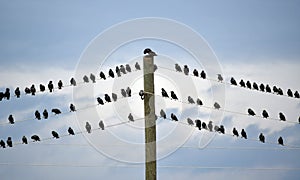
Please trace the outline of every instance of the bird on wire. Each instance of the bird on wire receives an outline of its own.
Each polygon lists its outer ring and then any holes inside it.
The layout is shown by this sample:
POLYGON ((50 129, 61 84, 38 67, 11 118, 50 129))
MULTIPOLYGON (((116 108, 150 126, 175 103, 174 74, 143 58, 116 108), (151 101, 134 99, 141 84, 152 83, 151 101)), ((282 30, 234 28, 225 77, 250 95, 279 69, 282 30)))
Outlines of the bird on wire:
POLYGON ((180 66, 179 66, 176 62, 175 67, 176 72, 182 72, 182 70, 180 66))
POLYGON ((101 71, 99 75, 100 77, 100 79, 102 79, 106 80, 106 78, 105 74, 101 71))
MULTIPOLYGON (((42 84, 40 84, 39 87, 41 92, 44 92, 46 89, 46 87, 42 84)), ((25 93, 26 93, 26 92, 25 91, 25 93)))
POLYGON ((138 62, 136 62, 135 65, 136 70, 141 70, 141 68, 138 62))
POLYGON ((72 86, 76 86, 77 84, 75 79, 73 78, 71 78, 70 83, 72 86))
POLYGON ((196 128, 197 126, 200 131, 202 126, 201 125, 201 120, 197 119, 196 121, 195 119, 196 128))
POLYGON ((37 120, 41 120, 41 115, 39 111, 37 109, 35 112, 35 117, 37 120))
POLYGON ((195 104, 195 102, 191 96, 188 96, 188 102, 191 104, 195 104))
POLYGON ((175 91, 171 91, 171 98, 175 100, 178 100, 177 95, 173 92, 175 91))
POLYGON ((40 137, 37 135, 32 135, 31 138, 34 142, 39 141, 40 141, 40 137))
POLYGON ((99 123, 99 128, 102 130, 104 130, 105 126, 104 127, 104 122, 101 120, 99 123))
POLYGON ((129 113, 128 117, 129 121, 135 122, 134 121, 134 119, 131 113, 129 113))
POLYGON ((45 108, 43 112, 43 118, 46 119, 48 118, 48 112, 45 108))
POLYGON ((259 137, 259 141, 262 141, 260 142, 265 143, 265 135, 264 137, 263 133, 260 133, 259 137))
POLYGON ((89 83, 89 79, 85 74, 83 78, 84 83, 89 83))
POLYGON ((263 118, 268 118, 269 116, 267 111, 265 110, 263 110, 262 114, 263 118))
POLYGON ((169 98, 169 96, 167 92, 166 92, 164 88, 161 88, 161 93, 163 98, 164 97, 169 98))
POLYGON ((200 74, 200 76, 202 79, 206 79, 206 74, 204 70, 202 70, 200 74))
POLYGON ((55 116, 56 115, 63 113, 57 108, 53 108, 52 110, 52 114, 53 112, 55 116))
POLYGON ((91 133, 91 124, 90 126, 89 122, 86 122, 85 128, 86 128, 87 133, 91 133))
POLYGON ((116 103, 117 99, 117 94, 113 93, 112 92, 112 97, 113 101, 115 101, 116 103))
POLYGON ((243 138, 247 139, 247 135, 245 130, 243 129, 242 128, 241 134, 242 138, 243 138))
POLYGON ((22 139, 22 144, 28 144, 28 140, 27 140, 26 136, 23 136, 22 139))
POLYGON ((52 92, 54 91, 54 86, 52 81, 49 81, 48 86, 49 91, 52 92))
POLYGON ((14 124, 15 123, 12 113, 10 116, 9 114, 8 120, 10 124, 14 124))
POLYGON ((178 121, 178 119, 176 115, 172 113, 171 112, 171 117, 172 121, 178 121))
POLYGON ((221 74, 217 74, 217 78, 219 82, 222 82, 223 80, 223 78, 221 74))
POLYGON ((144 52, 143 53, 148 55, 151 56, 156 56, 158 55, 149 48, 144 49, 144 52))
POLYGON ((104 101, 99 97, 97 97, 98 106, 100 103, 100 105, 104 105, 104 101))
POLYGON ((235 85, 236 87, 237 83, 236 80, 232 77, 231 77, 230 81, 232 85, 235 85))
POLYGON ((111 78, 114 78, 115 77, 114 73, 112 69, 111 70, 110 68, 108 73, 111 78))
POLYGON ((96 76, 94 74, 90 73, 90 78, 93 83, 96 83, 96 76))
POLYGON ((197 69, 194 69, 193 71, 193 75, 196 77, 200 76, 199 75, 199 73, 197 69))
POLYGON ((256 115, 254 111, 250 108, 248 110, 248 115, 254 116, 255 115, 256 115))
POLYGON ((187 121, 189 125, 193 126, 194 124, 193 120, 189 118, 187 118, 187 121))
POLYGON ((160 111, 160 116, 165 119, 167 118, 166 115, 165 111, 162 109, 160 111))
POLYGON ((69 135, 75 135, 74 130, 70 127, 69 126, 68 131, 69 135))
POLYGON ((239 134, 235 127, 234 127, 232 132, 233 134, 233 136, 235 136, 239 137, 239 134))
POLYGON ((184 65, 184 67, 183 71, 185 75, 189 75, 189 69, 187 65, 184 65))
POLYGON ((75 112, 76 111, 75 104, 74 106, 71 102, 70 107, 70 112, 75 112))
POLYGON ((246 87, 245 83, 242 78, 241 81, 239 83, 241 87, 246 87))
POLYGON ((209 131, 213 131, 213 126, 212 121, 209 121, 208 125, 207 126, 209 130, 209 131))
POLYGON ((63 84, 62 80, 59 80, 58 85, 58 89, 62 89, 63 85, 63 84))
POLYGON ((55 131, 50 132, 52 133, 53 138, 59 139, 57 138, 59 138, 59 134, 55 131))

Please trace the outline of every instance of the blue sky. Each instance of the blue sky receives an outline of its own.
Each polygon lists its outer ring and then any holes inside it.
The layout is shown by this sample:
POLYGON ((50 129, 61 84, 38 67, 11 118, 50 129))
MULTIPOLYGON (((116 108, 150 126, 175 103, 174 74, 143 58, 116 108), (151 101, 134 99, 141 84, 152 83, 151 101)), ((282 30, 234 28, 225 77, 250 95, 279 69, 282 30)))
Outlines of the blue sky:
MULTIPOLYGON (((232 76, 270 84, 299 91, 300 39, 299 31, 300 3, 296 1, 241 1, 233 0, 195 1, 88 1, 53 1, 49 2, 27 1, 0 2, 0 90, 11 87, 12 92, 17 85, 23 89, 32 84, 47 83, 50 79, 56 83, 60 78, 67 84, 74 74, 82 52, 95 37, 117 23, 137 18, 150 17, 167 18, 178 21, 191 27, 205 39, 216 54, 226 81, 232 76)), ((197 179, 201 178, 220 179, 225 176, 234 179, 252 179, 256 178, 271 179, 297 179, 300 175, 299 170, 254 170, 248 168, 299 168, 300 150, 273 150, 279 146, 249 141, 245 141, 227 136, 216 136, 206 150, 181 148, 158 162, 159 166, 203 166, 216 168, 158 168, 158 179, 197 179), (213 149, 213 147, 241 147, 245 150, 233 149, 213 149), (243 169, 228 167, 245 167, 243 169), (246 147, 257 148, 250 150, 246 147), (261 148, 271 148, 266 150, 261 148)), ((1 179, 19 179, 25 175, 29 179, 62 179, 67 177, 74 179, 116 179, 120 178, 140 179, 144 177, 143 165, 136 167, 74 167, 70 165, 126 165, 100 154, 88 144, 85 137, 91 140, 102 138, 101 134, 83 135, 48 141, 42 145, 18 146, 0 151, 0 168, 1 179), (55 167, 37 166, 55 163, 55 167), (1 163, 7 163, 12 165, 1 165, 1 163)), ((299 115, 300 100, 243 90, 226 86, 226 108, 244 113, 249 106, 259 112, 266 108, 274 118, 279 111, 284 111, 289 119, 296 122, 299 115)), ((72 88, 65 88, 60 92, 40 94, 35 97, 27 96, 20 99, 0 102, 0 121, 4 123, 11 112, 18 119, 30 119, 36 109, 60 107, 66 112, 69 104, 74 101, 72 88)), ((300 127, 296 124, 288 124, 257 119, 225 113, 223 122, 230 133, 232 127, 246 128, 250 138, 257 138, 259 132, 264 132, 273 143, 279 135, 283 135, 290 145, 300 146, 300 139, 297 138, 300 127)), ((23 134, 29 136, 36 133, 43 137, 49 137, 51 130, 56 130, 63 134, 66 128, 70 126, 79 131, 85 121, 77 123, 74 113, 50 118, 44 122, 24 122, 0 127, 0 138, 6 140, 7 136, 12 136, 17 142, 23 134)), ((194 64, 193 60, 181 51, 177 52, 182 58, 177 59, 173 57, 174 53, 166 51, 173 45, 167 46, 160 42, 141 41, 115 53, 131 59, 132 63, 140 57, 128 57, 133 52, 123 53, 136 47, 139 52, 150 43, 157 53, 164 52, 161 59, 174 58, 157 63, 162 66, 174 61, 180 64, 194 64)), ((130 141, 140 141, 143 134, 140 130, 140 124, 117 128, 109 131, 130 141)), ((169 107, 167 112, 182 110, 182 118, 199 115, 199 111, 189 107, 168 102, 158 98, 157 102, 159 107, 169 107)), ((115 122, 117 115, 113 114, 116 107, 108 105, 104 109, 96 111, 101 118, 107 118, 107 124, 115 122)), ((211 96, 212 84, 203 82, 205 84, 197 86, 197 91, 208 103, 212 103, 211 96)), ((163 76, 174 76, 170 72, 162 70, 158 72, 161 82, 157 82, 157 89, 165 83, 168 88, 177 88, 173 81, 168 82, 163 76)), ((200 138, 206 137, 207 133, 195 131, 187 143, 190 146, 197 146, 200 138)), ((114 85, 111 80, 107 85, 98 84, 93 89, 97 96, 96 88, 100 93, 110 92, 114 85)), ((167 135, 169 129, 174 130, 175 125, 159 122, 162 136, 167 135)), ((108 150, 117 154, 123 151, 131 159, 131 150, 122 150, 122 147, 113 147, 108 150)), ((129 101, 130 110, 135 110, 139 105, 138 97, 129 101)), ((89 111, 81 114, 96 125, 99 117, 88 116, 89 111)), ((106 66, 127 62, 123 59, 112 58, 112 62, 107 62, 106 66)), ((82 95, 85 100, 79 106, 95 103, 82 95)), ((117 106, 119 115, 124 115, 128 112, 117 106)), ((138 80, 133 90, 137 91, 142 83, 138 80)), ((126 82, 122 78, 118 87, 126 86, 126 82)), ((169 79, 186 80, 178 75, 169 79)), ((186 131, 182 130, 174 134, 179 136, 186 131)), ((136 74, 127 77, 133 79, 136 74)), ((135 115, 141 115, 140 109, 135 115)), ((105 141, 108 146, 113 144, 105 141)), ((203 114, 212 112, 206 110, 203 114)), ((181 94, 184 98, 188 94, 181 94)), ((172 63, 169 67, 174 68, 172 63)))

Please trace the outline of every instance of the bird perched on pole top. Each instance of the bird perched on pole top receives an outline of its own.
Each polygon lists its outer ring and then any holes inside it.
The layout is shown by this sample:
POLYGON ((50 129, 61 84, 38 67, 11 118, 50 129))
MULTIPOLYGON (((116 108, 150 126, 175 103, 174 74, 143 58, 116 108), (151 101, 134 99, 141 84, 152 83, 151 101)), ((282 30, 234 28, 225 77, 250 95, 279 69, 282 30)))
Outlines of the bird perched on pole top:
POLYGON ((150 56, 156 56, 158 55, 149 48, 147 48, 144 50, 144 54, 146 54, 150 56))

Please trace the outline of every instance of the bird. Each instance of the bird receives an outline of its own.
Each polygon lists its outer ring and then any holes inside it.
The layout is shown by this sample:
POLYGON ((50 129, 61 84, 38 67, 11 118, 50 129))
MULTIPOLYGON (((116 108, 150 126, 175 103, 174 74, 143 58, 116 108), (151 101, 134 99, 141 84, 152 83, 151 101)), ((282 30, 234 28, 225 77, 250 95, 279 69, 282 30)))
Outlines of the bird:
POLYGON ((98 106, 99 104, 104 105, 104 104, 103 100, 99 97, 97 97, 98 106))
POLYGON ((111 70, 110 68, 108 73, 111 78, 114 78, 115 77, 114 73, 112 69, 111 70))
POLYGON ((247 80, 246 84, 247 88, 251 89, 252 87, 252 86, 249 80, 248 82, 247 80))
POLYGON ((6 89, 3 96, 5 98, 8 100, 10 99, 10 90, 11 89, 7 88, 6 89))
POLYGON ((89 79, 85 74, 83 78, 84 83, 89 83, 89 79))
POLYGON ((231 81, 230 79, 231 84, 236 86, 237 84, 236 80, 232 77, 231 76, 231 81))
POLYGON ((202 128, 207 130, 208 129, 206 123, 204 122, 202 122, 202 128))
POLYGON ((196 102, 198 106, 199 104, 200 106, 204 104, 203 103, 198 97, 196 102))
POLYGON ((2 140, 0 141, 0 145, 2 148, 6 148, 6 145, 4 141, 2 140))
POLYGON ((207 126, 210 132, 211 131, 213 130, 213 126, 212 121, 209 121, 208 125, 207 126))
POLYGON ((266 91, 265 90, 265 88, 264 84, 260 84, 260 86, 259 87, 262 92, 266 91))
POLYGON ((35 117, 37 120, 41 120, 41 115, 39 111, 37 109, 35 112, 35 117))
POLYGON ((8 120, 10 124, 14 124, 15 123, 14 120, 12 113, 10 116, 9 114, 8 120))
POLYGON ((279 95, 283 95, 283 90, 280 88, 278 88, 278 93, 279 95))
POLYGON ((69 135, 75 135, 74 130, 70 127, 69 126, 68 131, 69 135))
POLYGON ((172 113, 171 114, 171 119, 174 121, 178 121, 178 119, 176 115, 172 113))
POLYGON ((115 101, 116 103, 117 99, 117 94, 113 93, 112 92, 112 97, 113 101, 115 101))
POLYGON ((24 91, 25 91, 25 94, 30 94, 31 92, 30 88, 26 87, 24 91))
POLYGON ((121 74, 120 70, 118 66, 116 66, 115 70, 118 77, 122 76, 121 75, 121 74))
POLYGON ((258 90, 259 90, 258 87, 258 86, 256 82, 253 82, 253 89, 258 90))
POLYGON ((245 83, 242 78, 241 81, 239 83, 241 87, 246 87, 245 83))
POLYGON ((52 133, 53 138, 59 139, 57 138, 59 138, 59 134, 55 131, 50 132, 52 133))
POLYGON ((53 81, 49 81, 48 86, 49 91, 52 92, 53 92, 54 88, 54 86, 52 82, 53 81))
POLYGON ((189 69, 187 65, 184 65, 184 67, 183 71, 185 75, 189 75, 189 69))
POLYGON ((288 88, 287 93, 287 94, 289 97, 293 97, 293 93, 290 88, 289 90, 288 88))
POLYGON ((34 141, 40 141, 40 139, 38 135, 34 135, 30 137, 32 138, 31 139, 34 141))
POLYGON ((106 93, 104 98, 107 103, 110 103, 111 101, 111 99, 109 95, 107 94, 106 93))
POLYGON ((300 98, 299 92, 297 91, 294 92, 294 97, 296 98, 300 98))
POLYGON ((200 74, 200 76, 202 79, 206 79, 206 74, 204 70, 202 70, 200 74))
POLYGON ((274 93, 278 93, 278 88, 275 86, 273 86, 273 91, 274 93))
POLYGON ((173 92, 175 91, 171 91, 171 98, 175 100, 179 100, 178 99, 175 93, 173 92))
POLYGON ((62 89, 63 85, 63 84, 62 80, 59 80, 58 85, 58 89, 62 89))
POLYGON ((193 126, 194 124, 193 120, 189 118, 187 118, 187 121, 189 125, 193 126))
POLYGON ((217 74, 218 81, 221 82, 223 81, 223 78, 221 74, 217 74))
POLYGON ((70 106, 70 112, 75 112, 76 110, 75 105, 71 103, 70 106))
POLYGON ((165 119, 167 118, 166 115, 165 111, 162 109, 160 111, 160 116, 165 119))
POLYGON ((281 136, 278 138, 278 144, 284 146, 283 139, 281 136))
POLYGON ((263 110, 262 114, 263 118, 268 118, 269 116, 266 110, 263 110))
POLYGON ((235 136, 239 137, 239 134, 235 127, 234 127, 232 132, 233 134, 233 136, 235 136))
POLYGON ((271 93, 271 89, 269 85, 267 84, 265 88, 266 90, 266 92, 271 93))
POLYGON ((223 125, 221 125, 218 130, 219 133, 225 134, 225 129, 223 125))
POLYGON ((28 144, 28 140, 27 140, 26 136, 23 136, 22 139, 22 144, 28 144))
POLYGON ((20 94, 21 94, 19 87, 18 86, 15 90, 15 96, 18 98, 20 98, 20 94))
POLYGON ((216 102, 214 104, 214 108, 218 110, 219 109, 222 107, 216 102))
POLYGON ((247 135, 244 129, 242 129, 241 134, 242 138, 243 138, 247 139, 247 135))
POLYGON ((1 102, 4 97, 4 93, 2 92, 0 92, 0 100, 1 102))
POLYGON ((85 127, 87 132, 90 133, 91 133, 91 126, 88 121, 87 123, 86 121, 86 123, 85 127))
POLYGON ((138 62, 136 62, 135 65, 136 70, 141 70, 141 68, 138 62))
POLYGON ((126 91, 124 90, 126 89, 121 89, 121 95, 124 97, 128 96, 127 95, 126 91))
POLYGON ((99 75, 100 75, 100 79, 102 79, 106 80, 106 78, 105 74, 101 71, 99 75))
POLYGON ((193 75, 197 77, 199 76, 199 71, 198 73, 197 69, 194 69, 193 71, 193 75))
POLYGON ((90 73, 90 78, 93 83, 96 83, 96 76, 94 74, 90 73))
POLYGON ((286 121, 286 119, 283 113, 281 112, 280 111, 279 116, 280 120, 282 121, 286 121))
POLYGON ((6 142, 8 147, 12 147, 13 145, 11 136, 10 138, 9 136, 6 142))
POLYGON ((48 112, 45 108, 43 112, 43 118, 46 119, 48 118, 48 112))
POLYGON ((33 84, 30 89, 31 94, 34 96, 36 92, 35 85, 33 84))
POLYGON ((99 126, 103 131, 105 127, 104 125, 104 122, 101 120, 99 123, 99 126))
POLYGON ((191 96, 188 96, 188 102, 191 104, 195 104, 195 102, 191 96))
POLYGON ((126 70, 124 66, 122 65, 120 65, 120 72, 123 72, 121 73, 126 74, 126 70))
POLYGON ((161 87, 161 91, 162 97, 164 97, 169 98, 168 94, 163 87, 162 89, 161 87))
POLYGON ((145 95, 145 94, 143 90, 141 90, 139 91, 139 95, 142 101, 143 99, 144 101, 145 95))
POLYGON ((126 71, 130 73, 131 72, 131 68, 129 64, 126 64, 125 67, 126 71))
POLYGON ((126 92, 129 98, 130 96, 131 98, 131 91, 130 87, 127 87, 126 92))
POLYGON ((146 54, 152 56, 156 56, 158 55, 149 48, 147 48, 144 50, 144 54, 146 54))
POLYGON ((260 133, 259 137, 259 141, 262 141, 260 142, 265 143, 265 135, 264 137, 263 133, 260 133))
POLYGON ((179 66, 176 62, 175 67, 176 72, 182 72, 182 70, 180 66, 179 66))
POLYGON ((215 125, 214 128, 214 129, 217 133, 219 129, 219 126, 215 125))
POLYGON ((43 84, 40 84, 40 88, 39 86, 41 92, 44 92, 46 88, 45 87, 43 84))
POLYGON ((248 110, 248 115, 254 116, 255 115, 256 115, 254 111, 250 108, 248 110))
POLYGON ((72 86, 76 86, 77 85, 76 80, 72 77, 70 81, 70 83, 72 86))
POLYGON ((55 115, 61 114, 61 111, 57 108, 53 108, 52 111, 55 115))
POLYGON ((197 126, 200 131, 201 129, 201 120, 197 119, 196 121, 195 119, 196 128, 197 126))
POLYGON ((134 119, 131 113, 129 113, 128 117, 129 121, 135 122, 134 121, 134 119))

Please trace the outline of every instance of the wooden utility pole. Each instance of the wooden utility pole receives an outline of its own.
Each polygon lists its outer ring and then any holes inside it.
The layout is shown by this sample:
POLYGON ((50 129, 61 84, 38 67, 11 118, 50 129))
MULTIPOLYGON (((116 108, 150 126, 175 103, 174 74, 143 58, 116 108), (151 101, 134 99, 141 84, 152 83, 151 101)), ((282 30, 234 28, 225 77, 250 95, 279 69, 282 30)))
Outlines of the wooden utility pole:
POLYGON ((145 126, 145 175, 145 179, 148 180, 156 180, 157 173, 156 158, 156 128, 155 107, 154 84, 154 60, 153 55, 147 55, 143 57, 144 81, 144 104, 145 126))

